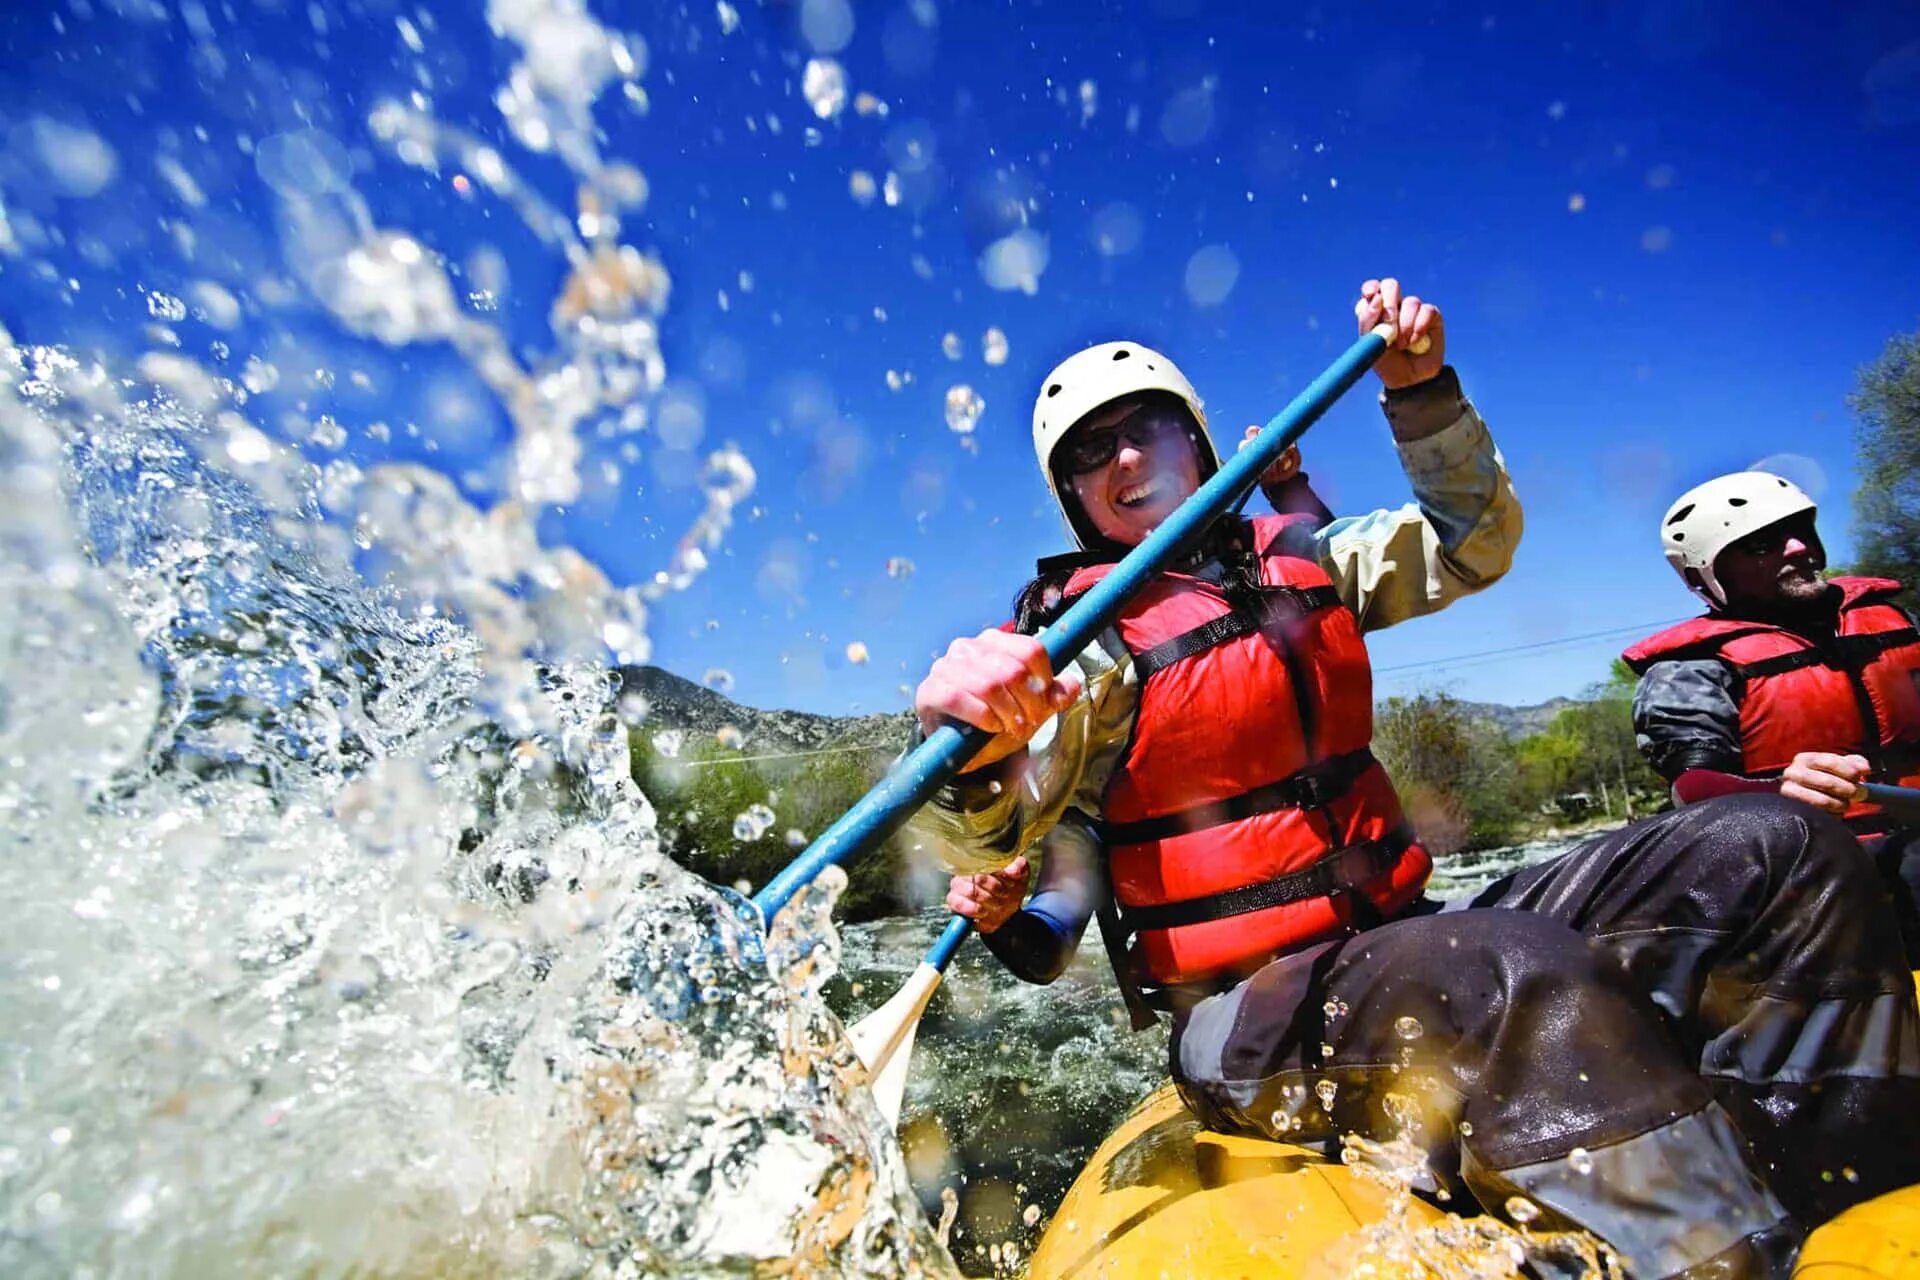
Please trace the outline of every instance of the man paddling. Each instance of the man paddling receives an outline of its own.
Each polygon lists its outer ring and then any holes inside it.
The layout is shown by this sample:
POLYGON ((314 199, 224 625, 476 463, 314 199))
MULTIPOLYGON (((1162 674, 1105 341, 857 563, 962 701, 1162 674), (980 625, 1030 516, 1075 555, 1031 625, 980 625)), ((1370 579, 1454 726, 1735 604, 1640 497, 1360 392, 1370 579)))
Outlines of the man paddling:
POLYGON ((1044 381, 1035 408, 1036 455, 1081 551, 1049 563, 1019 596, 1012 626, 956 640, 915 693, 923 727, 956 718, 995 735, 919 824, 959 874, 948 899, 1016 974, 1050 981, 1098 915, 1132 1007, 1172 1013, 1174 1075, 1188 1104, 1211 1126, 1297 1141, 1355 1130, 1386 1137, 1403 1064, 1431 1085, 1440 1121, 1422 1131, 1435 1171, 1499 1213, 1516 1195, 1609 1241, 1645 1275, 1784 1275, 1802 1226, 1873 1192, 1920 1178, 1920 1023, 1895 934, 1858 847, 1839 825, 1779 799, 1736 797, 1634 826, 1492 886, 1467 909, 1443 911, 1420 896, 1431 864, 1407 829, 1390 781, 1369 752, 1371 687, 1361 632, 1431 612, 1504 574, 1520 531, 1519 505, 1486 428, 1445 365, 1441 314, 1384 280, 1367 282, 1355 309, 1363 332, 1390 317, 1399 335, 1375 368, 1417 505, 1322 525, 1315 517, 1221 521, 1188 561, 1152 580, 1109 631, 1057 674, 1032 635, 1161 522, 1217 465, 1198 394, 1165 356, 1133 343, 1110 343, 1073 356, 1044 381), (1044 847, 1046 859, 1031 903, 1025 854, 1044 847), (1855 1153, 1836 1188, 1837 1152, 1855 1153))
POLYGON ((1812 499, 1783 477, 1747 470, 1713 479, 1684 493, 1667 511, 1660 530, 1667 559, 1709 612, 1638 642, 1622 655, 1640 677, 1633 710, 1637 741, 1652 766, 1670 781, 1681 805, 1732 792, 1775 792, 1842 818, 1869 847, 1889 879, 1915 961, 1919 963, 1920 829, 1868 801, 1862 783, 1920 784, 1920 633, 1913 617, 1894 601, 1902 586, 1893 580, 1846 576, 1823 580, 1826 557, 1812 499))

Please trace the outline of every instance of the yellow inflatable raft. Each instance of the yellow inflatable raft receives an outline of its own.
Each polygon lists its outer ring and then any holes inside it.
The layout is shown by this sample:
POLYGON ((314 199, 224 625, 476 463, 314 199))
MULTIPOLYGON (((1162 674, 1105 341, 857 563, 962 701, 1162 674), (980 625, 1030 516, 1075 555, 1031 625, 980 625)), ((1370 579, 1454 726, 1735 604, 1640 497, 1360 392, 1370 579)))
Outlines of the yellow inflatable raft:
MULTIPOLYGON (((1342 1280, 1358 1271, 1382 1279, 1426 1280, 1432 1271, 1384 1265, 1367 1251, 1367 1231, 1396 1209, 1403 1216, 1395 1226, 1414 1234, 1441 1225, 1447 1216, 1423 1200, 1397 1196, 1360 1173, 1304 1147, 1208 1132, 1187 1112, 1169 1083, 1142 1101, 1095 1152, 1063 1200, 1031 1259, 1027 1280, 1292 1280, 1342 1280)), ((1795 1280, 1920 1280, 1920 1187, 1914 1185, 1859 1206, 1817 1230, 1802 1251, 1795 1280)))

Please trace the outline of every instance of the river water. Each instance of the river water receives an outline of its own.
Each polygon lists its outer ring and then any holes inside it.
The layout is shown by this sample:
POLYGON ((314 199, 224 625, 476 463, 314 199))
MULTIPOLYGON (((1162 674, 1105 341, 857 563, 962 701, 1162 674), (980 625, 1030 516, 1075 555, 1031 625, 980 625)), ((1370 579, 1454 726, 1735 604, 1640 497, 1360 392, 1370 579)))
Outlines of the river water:
MULTIPOLYGON (((1130 1108, 1166 1078, 1166 1024, 1133 1033, 1098 938, 1089 938, 1065 973, 1053 985, 1037 986, 1015 980, 977 941, 963 947, 920 1027, 900 1132, 908 1169, 920 1201, 936 1220, 944 1210, 943 1191, 958 1196, 950 1242, 957 1262, 967 1274, 993 1274, 1030 1253, 1080 1166, 1130 1108)), ((828 1000, 852 1022, 897 990, 944 923, 945 914, 931 910, 918 917, 844 927, 843 977, 827 989, 828 1000)), ((1430 891, 1441 898, 1465 896, 1512 870, 1565 852, 1566 841, 1544 841, 1457 855, 1439 862, 1430 891)))

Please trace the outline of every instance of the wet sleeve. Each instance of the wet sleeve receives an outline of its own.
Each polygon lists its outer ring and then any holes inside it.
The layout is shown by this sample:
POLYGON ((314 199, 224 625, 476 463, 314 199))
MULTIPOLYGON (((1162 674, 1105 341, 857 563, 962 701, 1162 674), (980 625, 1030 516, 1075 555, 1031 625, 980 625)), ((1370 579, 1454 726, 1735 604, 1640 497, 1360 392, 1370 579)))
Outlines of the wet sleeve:
POLYGON ((1034 893, 1023 907, 997 931, 982 934, 982 941, 1010 972, 1028 983, 1051 984, 1068 966, 1105 890, 1095 835, 1084 824, 1070 818, 1055 825, 1040 842, 1040 866, 1034 893))
POLYGON ((1744 772, 1744 758, 1740 740, 1737 677, 1729 666, 1715 659, 1677 659, 1653 663, 1641 677, 1635 692, 1632 711, 1637 744, 1651 766, 1671 782, 1692 769, 1739 775, 1744 772))
POLYGON ((1365 631, 1376 630, 1440 610, 1460 597, 1483 589, 1508 572, 1523 529, 1522 509, 1502 459, 1483 420, 1463 394, 1451 367, 1426 383, 1381 397, 1416 501, 1399 508, 1340 518, 1310 534, 1312 550, 1365 631))
POLYGON ((1130 738, 1138 697, 1138 684, 1131 658, 1115 631, 1108 630, 1073 661, 1083 685, 1081 696, 1043 726, 1024 750, 991 767, 959 776, 923 807, 911 824, 918 852, 954 872, 967 875, 1002 866, 1035 845, 1071 806, 1096 822, 1106 785, 1130 738))

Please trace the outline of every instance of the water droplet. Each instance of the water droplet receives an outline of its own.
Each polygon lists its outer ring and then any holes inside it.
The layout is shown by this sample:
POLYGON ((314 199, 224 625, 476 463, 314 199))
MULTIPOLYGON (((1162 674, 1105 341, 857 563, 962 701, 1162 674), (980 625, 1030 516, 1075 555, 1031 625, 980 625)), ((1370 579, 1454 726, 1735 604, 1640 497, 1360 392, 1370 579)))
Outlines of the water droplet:
POLYGON ((280 373, 276 366, 253 355, 247 360, 242 375, 242 382, 249 392, 256 394, 263 394, 273 389, 279 383, 280 373))
POLYGON ((173 322, 186 320, 187 308, 184 301, 171 295, 156 291, 148 295, 147 302, 150 316, 164 321, 173 322))
POLYGON ((330 450, 337 449, 344 445, 347 439, 347 431, 330 415, 322 415, 313 425, 308 434, 309 441, 317 447, 330 450))
POLYGON ((1046 235, 1031 228, 1020 228, 995 241, 980 255, 978 266, 983 280, 993 289, 1005 291, 1017 290, 1030 295, 1037 294, 1039 280, 1050 260, 1050 244, 1046 235))
POLYGON ((1324 1111, 1330 1113, 1335 1103, 1338 1088, 1337 1083, 1330 1079, 1320 1079, 1313 1085, 1314 1091, 1324 1111))
POLYGON ((1009 356, 1009 344, 1005 333, 997 327, 988 327, 983 338, 983 358, 986 364, 993 366, 1004 365, 1009 356))
POLYGON ((1473 1127, 1471 1123, 1463 1120, 1458 1124, 1457 1129, 1458 1133, 1464 1137, 1470 1137, 1473 1133, 1473 1127))
POLYGON ((722 34, 730 35, 740 26, 740 16, 737 9, 726 0, 716 0, 716 14, 722 34))
POLYGON ((878 185, 871 174, 863 170, 855 170, 849 177, 849 192, 853 199, 862 206, 870 205, 878 193, 878 185))
POLYGON ((734 677, 728 670, 721 668, 710 668, 703 674, 702 682, 706 687, 722 694, 730 693, 735 685, 734 677))
POLYGON ((1188 261, 1184 275, 1184 290, 1195 307, 1212 307, 1224 302, 1234 289, 1240 273, 1240 265, 1236 255, 1224 243, 1202 247, 1188 261))
POLYGON ((964 384, 955 384, 948 389, 945 399, 945 416, 948 427, 957 434, 968 435, 974 431, 984 410, 984 402, 971 386, 964 384))
POLYGON ((667 729, 655 733, 651 740, 654 749, 661 755, 668 758, 676 758, 682 749, 684 738, 682 731, 675 729, 667 729))
POLYGON ((1504 1212, 1515 1224, 1524 1227, 1538 1219, 1541 1213, 1539 1206, 1523 1196, 1516 1195, 1508 1198, 1504 1205, 1504 1212))
POLYGON ((906 557, 889 557, 885 563, 885 571, 888 577, 898 579, 903 579, 913 575, 916 567, 914 561, 906 557))
POLYGON ((1424 1033, 1424 1029, 1421 1023, 1415 1017, 1403 1015, 1394 1021, 1394 1032, 1403 1040, 1411 1041, 1420 1038, 1424 1033))
POLYGON ((1595 1166, 1592 1154, 1582 1147, 1575 1147, 1568 1154, 1568 1162, 1575 1172, 1584 1176, 1590 1174, 1595 1166))
POLYGON ((230 427, 226 443, 226 453, 236 463, 242 465, 257 465, 265 462, 272 456, 273 446, 271 441, 263 432, 241 420, 230 427))
POLYGON ((869 660, 869 652, 866 645, 859 641, 853 641, 846 646, 845 653, 847 660, 854 665, 865 665, 869 660))
POLYGON ((719 727, 715 732, 715 739, 721 747, 731 750, 741 749, 745 744, 746 739, 744 733, 734 725, 726 724, 719 727))
POLYGON ((736 841, 749 842, 758 839, 762 833, 752 819, 747 814, 740 814, 735 817, 733 824, 733 835, 736 841))
POLYGON ((963 346, 962 341, 957 333, 949 331, 943 335, 941 342, 941 349, 946 358, 953 361, 959 361, 963 355, 963 346))
POLYGON ((824 120, 838 115, 847 103, 847 88, 844 70, 836 60, 826 57, 817 57, 809 60, 804 70, 802 88, 803 94, 817 117, 824 120))
POLYGON ((1037 1223, 1041 1215, 1041 1208, 1036 1204, 1029 1204, 1023 1212, 1022 1220, 1025 1225, 1031 1227, 1037 1223))

